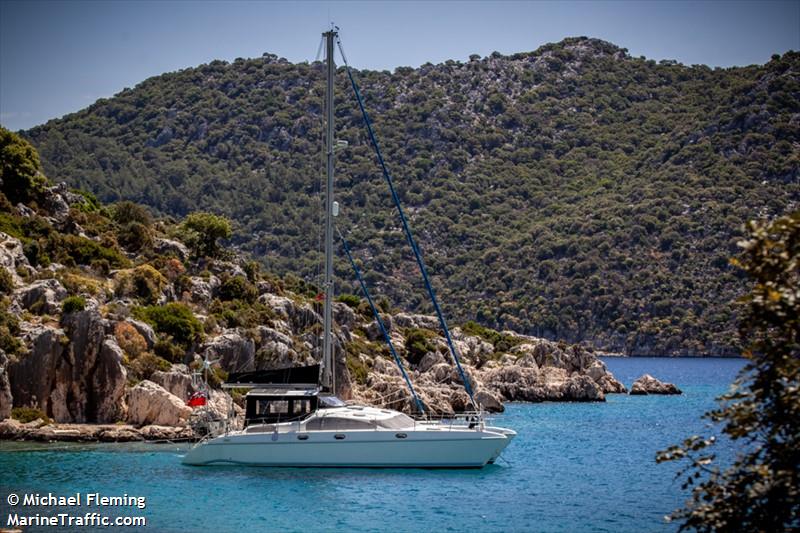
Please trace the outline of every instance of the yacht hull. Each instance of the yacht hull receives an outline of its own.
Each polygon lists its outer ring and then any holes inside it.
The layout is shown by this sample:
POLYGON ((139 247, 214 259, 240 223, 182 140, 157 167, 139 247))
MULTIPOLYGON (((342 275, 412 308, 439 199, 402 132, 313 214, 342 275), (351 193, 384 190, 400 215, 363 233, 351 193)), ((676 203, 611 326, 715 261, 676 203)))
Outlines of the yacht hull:
POLYGON ((480 468, 494 461, 513 438, 514 433, 487 430, 466 429, 449 431, 423 430, 409 430, 387 431, 377 430, 326 432, 249 433, 239 432, 223 435, 197 445, 188 451, 182 462, 189 465, 242 465, 284 467, 361 467, 384 468, 480 468))

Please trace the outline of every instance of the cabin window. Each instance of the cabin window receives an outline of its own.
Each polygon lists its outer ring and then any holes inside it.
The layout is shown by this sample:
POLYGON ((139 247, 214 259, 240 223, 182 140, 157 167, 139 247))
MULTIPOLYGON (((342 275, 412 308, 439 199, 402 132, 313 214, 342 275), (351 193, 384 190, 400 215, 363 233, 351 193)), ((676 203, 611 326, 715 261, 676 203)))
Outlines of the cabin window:
POLYGON ((377 421, 377 425, 383 428, 392 429, 401 429, 406 428, 413 427, 415 423, 413 419, 406 415, 398 412, 395 416, 377 421))
POLYGON ((258 400, 256 415, 271 415, 289 414, 289 401, 258 400))
POLYGON ((334 396, 319 396, 320 403, 320 407, 341 407, 346 406, 345 402, 334 396))
POLYGON ((339 417, 317 417, 307 422, 306 430, 338 431, 345 430, 352 430, 375 429, 374 422, 367 420, 361 420, 339 417))
POLYGON ((311 399, 294 399, 292 403, 292 414, 297 415, 303 415, 311 413, 311 399))

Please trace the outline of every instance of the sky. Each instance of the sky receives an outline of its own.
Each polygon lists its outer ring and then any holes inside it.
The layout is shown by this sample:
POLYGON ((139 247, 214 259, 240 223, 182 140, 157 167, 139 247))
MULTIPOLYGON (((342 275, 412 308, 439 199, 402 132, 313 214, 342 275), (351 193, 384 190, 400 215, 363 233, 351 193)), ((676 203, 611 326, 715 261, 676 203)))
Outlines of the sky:
POLYGON ((536 50, 539 46, 573 36, 597 37, 628 49, 631 56, 723 67, 766 63, 773 54, 800 49, 800 0, 782 1, 684 1, 680 0, 568 1, 334 1, 328 2, 97 0, 18 1, 0 0, 0 124, 16 132, 87 107, 99 98, 111 96, 154 75, 221 59, 230 61, 238 57, 258 57, 268 52, 295 62, 315 60, 321 34, 333 20, 339 29, 348 62, 357 69, 387 69, 453 60, 465 61, 472 53, 484 56, 496 51, 506 54, 536 50))

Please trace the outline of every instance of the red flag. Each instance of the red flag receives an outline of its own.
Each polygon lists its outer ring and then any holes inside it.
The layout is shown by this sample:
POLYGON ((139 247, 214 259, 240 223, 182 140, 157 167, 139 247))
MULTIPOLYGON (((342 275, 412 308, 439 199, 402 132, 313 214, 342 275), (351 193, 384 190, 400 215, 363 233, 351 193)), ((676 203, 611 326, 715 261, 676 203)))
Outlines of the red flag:
POLYGON ((193 407, 206 406, 206 398, 204 394, 198 392, 193 394, 190 398, 187 403, 188 406, 193 407))

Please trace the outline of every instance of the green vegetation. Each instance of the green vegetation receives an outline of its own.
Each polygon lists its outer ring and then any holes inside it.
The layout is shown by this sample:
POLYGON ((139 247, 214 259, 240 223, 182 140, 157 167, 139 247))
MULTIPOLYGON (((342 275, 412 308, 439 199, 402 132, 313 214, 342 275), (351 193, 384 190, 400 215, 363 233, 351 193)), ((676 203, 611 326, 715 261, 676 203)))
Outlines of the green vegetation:
POLYGON ((47 181, 40 172, 41 168, 39 155, 30 143, 16 134, 0 126, 0 191, 14 204, 19 202, 32 203, 38 201, 47 181))
POLYGON ((116 204, 113 208, 113 212, 112 219, 122 226, 132 223, 137 223, 147 227, 152 226, 152 217, 146 207, 129 201, 123 201, 116 204))
POLYGON ((121 272, 117 277, 115 291, 118 296, 134 296, 149 304, 155 304, 161 296, 168 283, 167 279, 157 270, 151 264, 143 264, 130 271, 121 272))
POLYGON ((406 359, 413 364, 418 364, 426 353, 435 351, 435 347, 431 340, 436 334, 430 330, 415 328, 409 328, 405 333, 405 339, 406 359))
POLYGON ((86 301, 84 297, 80 296, 68 296, 62 303, 62 313, 66 314, 76 312, 83 311, 86 306, 86 301))
POLYGON ((342 294, 337 297, 337 301, 345 304, 353 309, 358 309, 361 302, 361 298, 356 295, 350 294, 342 294))
POLYGON ((123 350, 129 359, 135 359, 141 354, 145 352, 147 348, 147 344, 145 339, 136 329, 133 325, 127 322, 117 322, 114 329, 114 335, 120 348, 123 350))
POLYGON ((126 366, 130 369, 129 379, 132 385, 142 380, 149 379, 155 371, 169 371, 172 365, 166 360, 149 352, 145 352, 132 361, 128 361, 126 366))
POLYGON ((17 407, 12 409, 10 417, 22 423, 28 423, 40 419, 44 421, 46 425, 52 423, 52 421, 41 409, 28 407, 17 407))
POLYGON ((135 307, 132 312, 133 316, 152 325, 156 331, 170 336, 177 343, 185 348, 200 340, 203 333, 203 327, 199 320, 195 317, 190 308, 180 303, 173 302, 159 306, 135 307))
POLYGON ((683 460, 689 463, 678 475, 687 475, 684 488, 694 486, 688 506, 675 512, 672 517, 682 521, 680 530, 715 531, 792 531, 800 525, 800 349, 800 234, 800 210, 775 220, 770 223, 748 223, 748 240, 740 242, 745 252, 734 263, 747 273, 753 283, 751 292, 739 301, 745 307, 740 326, 740 335, 748 362, 737 378, 731 390, 720 398, 720 408, 705 414, 706 418, 723 425, 722 430, 727 437, 740 443, 737 449, 742 451, 726 469, 715 465, 716 456, 709 447, 715 442, 714 438, 691 437, 682 444, 659 453, 657 461, 683 460))
POLYGON ((224 301, 237 300, 241 300, 248 303, 254 303, 258 296, 258 291, 244 276, 231 276, 223 280, 218 290, 218 295, 220 299, 224 301))
MULTIPOLYGON (((386 71, 355 71, 384 151, 447 314, 453 322, 474 321, 487 327, 574 341, 588 341, 608 349, 638 353, 734 353, 736 318, 727 304, 742 290, 743 275, 729 265, 741 220, 781 213, 800 199, 800 164, 797 151, 800 53, 788 52, 764 65, 720 70, 630 57, 625 50, 597 39, 573 38, 526 53, 386 71)), ((317 64, 292 64, 268 55, 255 59, 212 63, 155 77, 81 111, 24 133, 39 148, 45 172, 95 193, 106 202, 129 200, 149 205, 154 213, 183 217, 193 211, 215 212, 236 221, 232 242, 263 260, 267 271, 313 279, 320 261, 318 185, 324 72, 317 64)), ((340 220, 374 290, 402 308, 431 312, 352 98, 340 97, 337 106, 337 137, 350 142, 337 156, 337 199, 344 206, 340 220)), ((200 213, 184 223, 198 256, 217 252, 216 240, 230 235, 230 226, 200 213)), ((353 279, 347 264, 341 259, 334 264, 339 279, 353 279)), ((337 94, 350 94, 344 76, 338 76, 337 94)), ((314 298, 313 284, 296 293, 314 298)), ((357 291, 355 283, 339 287, 347 292, 357 291)))
POLYGON ((192 248, 197 256, 217 257, 221 251, 218 240, 230 238, 232 233, 230 221, 224 217, 215 215, 210 213, 199 212, 190 214, 184 219, 183 226, 186 232, 186 241, 192 248))
POLYGON ((96 261, 105 261, 114 268, 123 268, 129 265, 130 261, 123 255, 117 247, 105 246, 93 240, 77 235, 52 233, 49 248, 53 250, 53 256, 55 260, 64 264, 90 264, 96 261))
POLYGON ((10 272, 4 267, 0 267, 0 295, 6 294, 10 294, 14 289, 14 285, 12 276, 10 272))
POLYGON ((186 350, 167 339, 160 339, 154 344, 153 351, 157 357, 168 362, 175 363, 181 363, 186 353, 186 350))
POLYGON ((0 297, 0 349, 12 356, 17 355, 17 356, 25 354, 25 349, 19 337, 21 333, 19 325, 19 320, 15 314, 8 312, 8 307, 9 303, 8 298, 4 298, 0 297))
POLYGON ((346 354, 346 365, 352 380, 359 384, 364 386, 367 384, 367 380, 369 373, 369 368, 363 363, 359 357, 350 354, 346 354))
POLYGON ((521 339, 511 335, 507 335, 489 328, 480 325, 472 321, 468 321, 462 328, 463 332, 472 335, 478 336, 491 343, 494 347, 495 352, 500 353, 507 352, 513 347, 521 342, 521 339))

